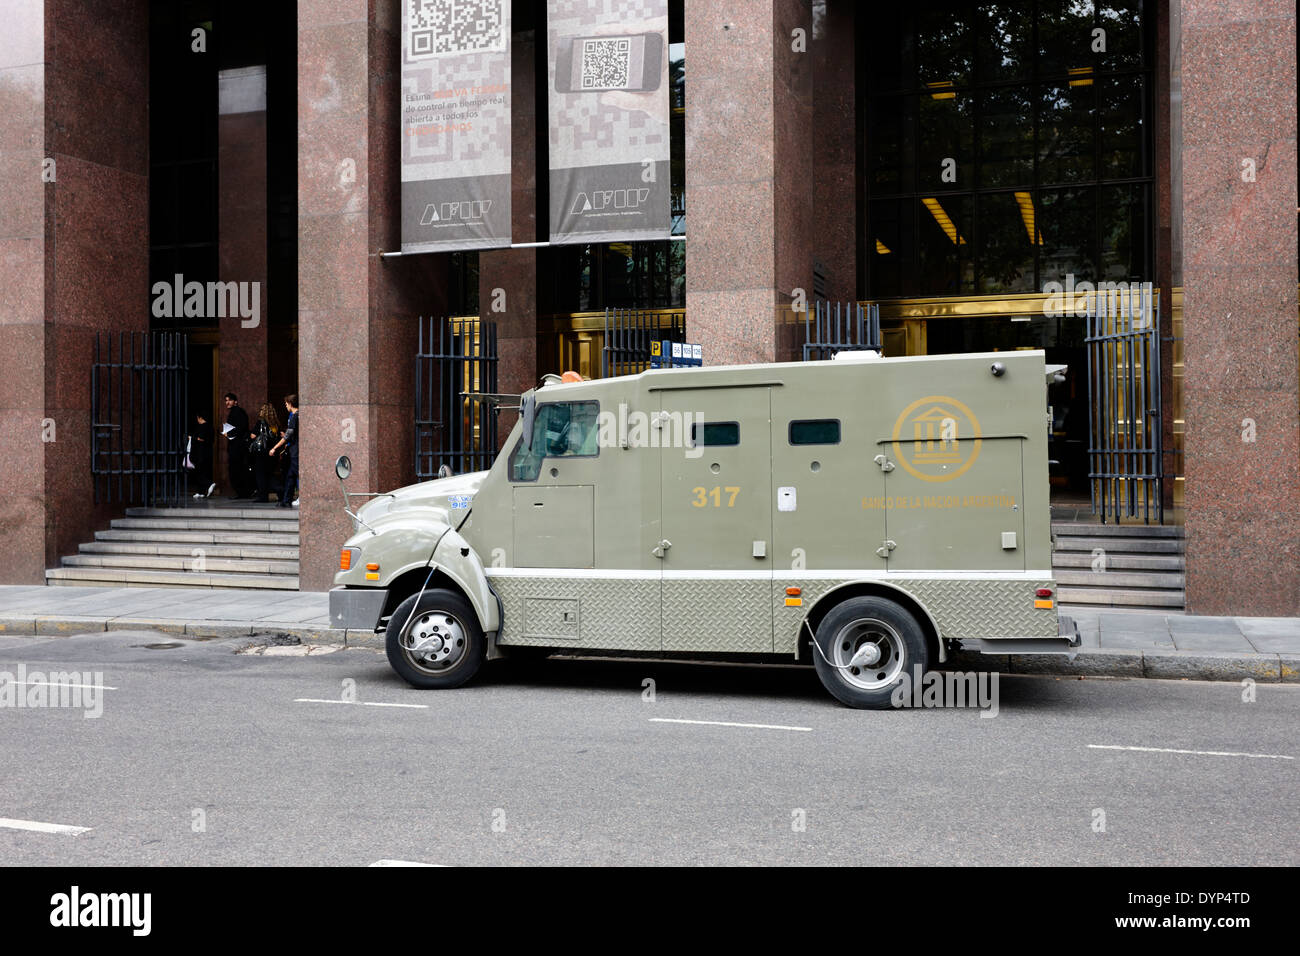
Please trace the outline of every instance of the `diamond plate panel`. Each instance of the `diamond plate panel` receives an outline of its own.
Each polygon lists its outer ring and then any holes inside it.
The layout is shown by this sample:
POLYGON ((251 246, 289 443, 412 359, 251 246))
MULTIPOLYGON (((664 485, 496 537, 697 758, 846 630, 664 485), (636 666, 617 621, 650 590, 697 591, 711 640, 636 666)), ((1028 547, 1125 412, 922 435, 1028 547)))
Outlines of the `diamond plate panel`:
POLYGON ((723 653, 768 653, 773 649, 773 637, 770 596, 772 585, 768 578, 732 579, 664 579, 663 649, 723 653))
POLYGON ((603 650, 656 651, 660 649, 659 605, 660 585, 658 577, 646 578, 543 577, 491 574, 489 568, 488 581, 503 603, 503 626, 497 642, 502 645, 573 647, 603 650), (525 629, 525 602, 533 598, 578 600, 579 633, 575 639, 566 640, 550 635, 529 635, 525 629))
POLYGON ((837 586, 855 581, 877 581, 908 593, 933 616, 943 638, 953 639, 1039 637, 1058 637, 1057 611, 1033 608, 1033 589, 1042 587, 1055 588, 1052 580, 957 580, 944 578, 900 580, 885 578, 800 579, 797 574, 785 573, 772 589, 774 622, 774 650, 778 653, 795 653, 803 618, 819 599, 837 586), (803 607, 786 607, 784 588, 790 585, 802 587, 803 607))

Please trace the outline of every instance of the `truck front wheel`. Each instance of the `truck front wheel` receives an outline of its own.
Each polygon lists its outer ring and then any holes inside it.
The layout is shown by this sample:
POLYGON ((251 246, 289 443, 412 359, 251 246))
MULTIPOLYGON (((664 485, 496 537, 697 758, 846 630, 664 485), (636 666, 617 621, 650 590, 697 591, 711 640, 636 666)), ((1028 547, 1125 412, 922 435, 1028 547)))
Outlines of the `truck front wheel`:
POLYGON ((875 596, 850 598, 833 608, 820 623, 816 632, 813 654, 816 671, 826 689, 837 699, 848 706, 858 708, 885 709, 891 706, 891 696, 905 672, 910 674, 919 663, 923 674, 928 666, 929 653, 924 633, 914 617, 895 602, 875 596))
POLYGON ((393 669, 412 686, 423 689, 453 688, 466 683, 479 670, 485 654, 485 640, 475 612, 464 598, 451 590, 438 589, 411 596, 400 604, 392 614, 386 634, 386 654, 393 669))

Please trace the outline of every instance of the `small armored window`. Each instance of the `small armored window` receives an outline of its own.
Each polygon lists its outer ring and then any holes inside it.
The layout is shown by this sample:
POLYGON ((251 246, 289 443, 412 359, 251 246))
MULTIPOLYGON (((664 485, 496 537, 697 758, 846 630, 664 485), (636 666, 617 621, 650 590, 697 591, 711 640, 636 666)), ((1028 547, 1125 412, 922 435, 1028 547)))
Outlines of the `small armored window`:
POLYGON ((789 445, 813 445, 838 444, 841 440, 841 422, 836 419, 824 419, 822 420, 803 420, 791 421, 789 425, 789 445))
POLYGON ((697 447, 710 446, 739 446, 739 424, 735 422, 706 422, 692 424, 692 445, 697 447))

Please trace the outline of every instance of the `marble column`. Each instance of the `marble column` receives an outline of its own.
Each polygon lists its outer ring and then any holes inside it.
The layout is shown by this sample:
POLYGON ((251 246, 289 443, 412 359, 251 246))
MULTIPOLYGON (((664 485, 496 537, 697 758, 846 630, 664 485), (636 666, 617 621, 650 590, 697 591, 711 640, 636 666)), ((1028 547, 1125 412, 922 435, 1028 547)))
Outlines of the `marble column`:
MULTIPOLYGON (((222 71, 219 76, 218 158, 219 200, 219 278, 221 282, 258 283, 259 295, 258 324, 252 325, 238 314, 220 319, 219 392, 234 391, 254 424, 263 401, 272 402, 283 425, 282 396, 268 395, 267 352, 267 308, 268 240, 266 70, 265 65, 222 71)), ((225 466, 216 472, 224 493, 229 493, 224 484, 225 466)))
POLYGON ((400 88, 399 31, 400 5, 362 0, 300 0, 298 9, 299 239, 299 390, 301 403, 301 589, 328 590, 337 566, 338 547, 351 533, 333 466, 337 455, 349 454, 355 467, 348 486, 355 491, 389 490, 414 481, 414 363, 418 316, 446 314, 446 257, 430 255, 384 258, 379 253, 400 248, 400 195, 398 107, 400 88))
POLYGON ((1222 3, 1215 0, 1173 0, 1178 6, 1171 27, 1181 65, 1181 115, 1175 159, 1181 167, 1181 247, 1185 326, 1187 610, 1196 614, 1294 615, 1300 613, 1300 369, 1297 352, 1296 10, 1293 4, 1222 3))
MULTIPOLYGON (((482 319, 498 323, 498 392, 518 394, 537 385, 540 373, 537 361, 537 316, 538 252, 534 249, 483 250, 479 255, 479 309, 482 319)), ((512 239, 519 244, 538 240, 536 209, 536 166, 535 139, 537 132, 535 93, 536 44, 534 31, 516 32, 512 38, 512 132, 512 239)), ((500 443, 504 441, 514 423, 515 412, 501 409, 498 420, 500 443)))
POLYGON ((0 346, 11 361, 0 385, 0 483, 0 532, 10 546, 3 581, 42 584, 44 569, 71 552, 91 528, 106 525, 112 511, 95 505, 90 470, 90 392, 88 374, 96 332, 140 330, 148 328, 148 5, 146 0, 111 0, 92 6, 70 0, 7 0, 0 40, 0 273, 0 346))
POLYGON ((795 339, 786 310, 798 300, 814 301, 814 263, 821 258, 832 281, 827 294, 847 299, 856 295, 853 7, 838 0, 816 8, 807 0, 694 0, 685 6, 685 42, 690 65, 686 87, 686 177, 688 185, 687 304, 688 338, 702 342, 709 365, 787 360, 794 357, 795 339))

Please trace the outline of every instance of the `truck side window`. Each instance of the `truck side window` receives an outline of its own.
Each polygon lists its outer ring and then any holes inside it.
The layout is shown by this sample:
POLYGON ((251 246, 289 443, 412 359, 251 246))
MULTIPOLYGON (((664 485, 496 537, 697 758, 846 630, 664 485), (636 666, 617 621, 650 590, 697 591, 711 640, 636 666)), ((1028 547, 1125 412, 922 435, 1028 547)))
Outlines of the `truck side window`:
POLYGON ((841 439, 841 422, 835 418, 824 420, 799 420, 791 421, 789 425, 789 445, 806 445, 839 444, 841 439))
POLYGON ((692 445, 696 447, 709 446, 734 446, 739 445, 739 424, 735 422, 706 422, 692 424, 692 445))
POLYGON ((511 481, 535 481, 539 476, 544 459, 551 457, 596 457, 599 453, 598 402, 545 403, 537 407, 530 449, 522 439, 510 455, 509 475, 511 481))

